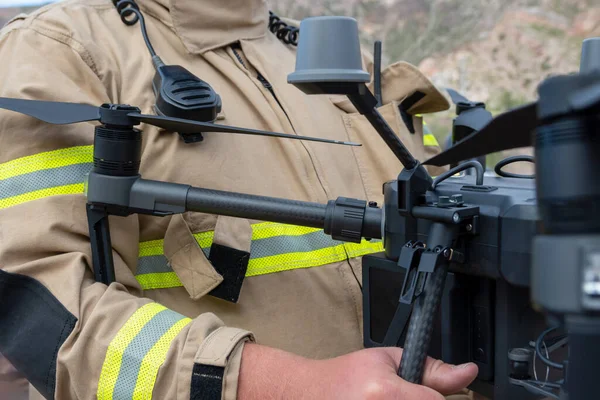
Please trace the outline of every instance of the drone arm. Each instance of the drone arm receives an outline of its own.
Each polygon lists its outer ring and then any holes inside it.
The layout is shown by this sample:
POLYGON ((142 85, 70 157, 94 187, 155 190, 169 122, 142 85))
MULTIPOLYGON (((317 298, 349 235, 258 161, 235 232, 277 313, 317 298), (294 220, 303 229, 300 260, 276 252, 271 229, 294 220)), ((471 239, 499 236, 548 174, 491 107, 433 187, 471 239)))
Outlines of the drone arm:
MULTIPOLYGON (((363 238, 382 238, 383 217, 382 210, 362 200, 340 197, 325 204, 238 193, 191 187, 187 185, 140 179, 136 179, 132 185, 127 207, 132 211, 160 216, 190 211, 303 226, 324 229, 325 233, 331 235, 333 239, 351 242, 360 242, 363 238)), ((104 185, 103 196, 110 195, 104 185)), ((120 198, 125 200, 124 196, 113 196, 113 199, 120 198)), ((124 181, 128 178, 120 178, 124 181)))
POLYGON ((255 196, 238 193, 196 188, 191 188, 188 194, 186 208, 190 211, 196 211, 251 219, 293 224, 298 225, 317 228, 323 228, 325 223, 326 205, 322 204, 280 199, 262 196, 255 196))

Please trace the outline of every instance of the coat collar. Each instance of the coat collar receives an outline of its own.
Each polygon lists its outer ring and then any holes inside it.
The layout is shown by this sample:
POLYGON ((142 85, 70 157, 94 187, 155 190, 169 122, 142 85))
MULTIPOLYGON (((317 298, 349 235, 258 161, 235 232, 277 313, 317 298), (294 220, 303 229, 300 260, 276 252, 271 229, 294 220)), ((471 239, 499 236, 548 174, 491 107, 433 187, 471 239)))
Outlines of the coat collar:
POLYGON ((148 12, 168 25, 172 27, 188 51, 193 54, 198 54, 242 40, 262 38, 268 31, 269 14, 267 5, 265 0, 139 0, 140 6, 148 12))

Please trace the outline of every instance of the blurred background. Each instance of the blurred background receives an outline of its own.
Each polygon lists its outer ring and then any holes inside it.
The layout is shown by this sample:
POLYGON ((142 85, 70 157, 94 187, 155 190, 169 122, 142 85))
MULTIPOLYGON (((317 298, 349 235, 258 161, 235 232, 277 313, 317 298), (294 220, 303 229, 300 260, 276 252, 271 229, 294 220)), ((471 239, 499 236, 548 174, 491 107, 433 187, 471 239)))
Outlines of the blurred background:
MULTIPOLYGON (((471 100, 484 102, 493 115, 535 99, 537 84, 549 75, 576 72, 579 67, 581 42, 586 38, 600 36, 600 0, 334 0, 267 0, 274 12, 280 16, 299 20, 310 16, 323 15, 341 15, 352 16, 358 20, 364 48, 372 49, 375 40, 383 40, 384 65, 401 60, 409 62, 416 66, 437 85, 457 90, 471 100)), ((52 1, 42 0, 0 0, 0 24, 4 25, 12 17, 20 13, 26 13, 52 1)), ((426 122, 440 144, 444 143, 450 132, 455 111, 453 107, 447 111, 427 116, 426 122)), ((521 163, 506 169, 529 171, 533 168, 529 163, 521 163)), ((488 156, 488 167, 492 167, 505 153, 488 156)), ((531 149, 522 149, 510 154, 531 154, 531 149)))
MULTIPOLYGON (((535 99, 537 84, 550 75, 577 72, 579 67, 581 44, 585 38, 600 36, 600 1, 595 0, 335 0, 270 0, 273 11, 279 15, 297 19, 318 15, 347 15, 357 19, 362 33, 362 47, 372 49, 375 40, 383 41, 384 65, 401 60, 409 62, 416 66, 437 85, 457 90, 471 100, 484 102, 488 110, 494 115, 535 99)), ((441 145, 450 133, 455 111, 453 107, 448 111, 426 116, 426 123, 441 145)), ((487 156, 488 169, 505 156, 519 154, 532 154, 532 149, 521 149, 508 153, 487 156)), ((512 172, 533 173, 533 163, 517 163, 505 169, 512 172)))

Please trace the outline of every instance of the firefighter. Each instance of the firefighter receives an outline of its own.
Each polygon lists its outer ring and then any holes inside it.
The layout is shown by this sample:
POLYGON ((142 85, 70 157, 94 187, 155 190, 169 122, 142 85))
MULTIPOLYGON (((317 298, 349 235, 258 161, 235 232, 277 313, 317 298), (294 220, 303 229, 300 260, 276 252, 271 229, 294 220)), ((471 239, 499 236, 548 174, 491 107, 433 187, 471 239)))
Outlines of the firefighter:
MULTIPOLYGON (((162 218, 136 214, 126 217, 111 217, 111 233, 117 282, 107 285, 94 282, 84 192, 85 175, 91 170, 94 123, 53 126, 10 111, 1 111, 0 122, 0 352, 32 383, 31 398, 82 399, 359 399, 436 399, 463 391, 478 373, 475 365, 452 366, 428 359, 423 385, 408 384, 396 375, 402 349, 362 349, 361 256, 383 250, 381 243, 341 244, 317 229, 189 212, 162 218), (232 299, 232 280, 243 280, 237 301, 232 299)), ((155 50, 166 64, 181 65, 211 85, 221 95, 223 106, 216 123, 364 143, 358 148, 264 137, 206 133, 204 142, 187 144, 177 134, 141 124, 143 135, 141 173, 144 178, 188 184, 198 187, 324 203, 341 195, 382 203, 381 183, 396 177, 402 167, 365 119, 341 96, 308 96, 285 81, 294 68, 296 47, 280 40, 269 28, 269 11, 263 0, 137 0, 155 50)), ((153 66, 138 25, 126 26, 110 0, 66 0, 14 18, 0 32, 0 96, 93 104, 114 103, 135 105, 145 113, 154 113, 153 66)), ((424 136, 421 115, 448 109, 448 101, 428 79, 409 63, 397 62, 383 70, 381 113, 416 158, 423 160, 440 148, 424 136), (408 128, 399 105, 417 91, 424 95, 407 110, 413 129, 408 128)), ((365 53, 365 70, 372 72, 371 57, 365 53)))

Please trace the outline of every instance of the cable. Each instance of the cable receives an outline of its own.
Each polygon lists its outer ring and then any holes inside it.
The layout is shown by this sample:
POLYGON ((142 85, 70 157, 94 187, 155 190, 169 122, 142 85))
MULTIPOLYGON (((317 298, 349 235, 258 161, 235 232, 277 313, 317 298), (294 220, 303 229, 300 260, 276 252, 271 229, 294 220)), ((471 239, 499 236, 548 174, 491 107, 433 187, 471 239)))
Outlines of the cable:
POLYGON ((460 172, 469 168, 475 168, 476 172, 476 185, 483 185, 484 173, 483 166, 479 162, 474 160, 472 160, 462 163, 451 169, 439 175, 433 182, 432 187, 432 191, 443 181, 459 172, 460 172))
POLYGON ((150 54, 153 58, 157 57, 156 53, 150 41, 148 36, 146 27, 145 20, 139 9, 139 7, 134 0, 113 0, 113 3, 117 9, 120 15, 122 22, 129 26, 133 25, 139 21, 142 33, 143 38, 150 54), (135 16, 132 18, 128 18, 132 15, 135 16))
POLYGON ((542 362, 549 366, 561 370, 565 369, 563 365, 552 361, 548 358, 544 356, 541 350, 541 345, 543 341, 545 336, 558 328, 559 327, 552 327, 543 332, 538 338, 535 345, 535 350, 538 356, 542 362))
MULTIPOLYGON (((157 57, 156 53, 149 39, 144 18, 134 0, 111 0, 119 13, 123 23, 129 26, 136 24, 139 20, 144 41, 153 59, 157 57)), ((299 29, 289 25, 284 22, 276 15, 269 10, 269 20, 268 27, 271 32, 275 34, 277 38, 287 44, 298 46, 299 29)))
POLYGON ((299 29, 295 27, 289 25, 284 22, 276 15, 273 12, 269 11, 269 22, 268 27, 271 32, 275 34, 277 38, 287 44, 290 44, 294 46, 298 46, 298 41, 299 29))
MULTIPOLYGON (((539 381, 537 374, 536 362, 537 360, 537 352, 534 352, 533 364, 533 368, 535 381, 539 381)), ((548 383, 550 368, 549 366, 546 366, 546 374, 545 383, 548 383)), ((546 352, 546 357, 549 358, 549 354, 548 349, 545 342, 543 342, 544 347, 546 352)), ((544 387, 544 385, 541 386, 544 387)))

